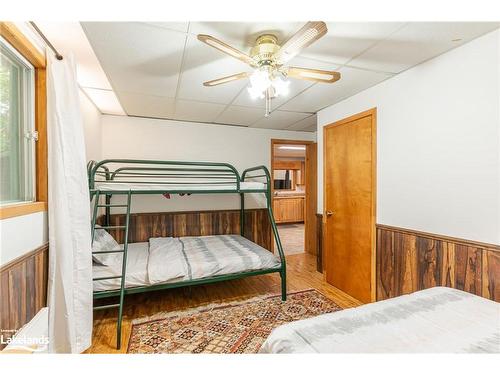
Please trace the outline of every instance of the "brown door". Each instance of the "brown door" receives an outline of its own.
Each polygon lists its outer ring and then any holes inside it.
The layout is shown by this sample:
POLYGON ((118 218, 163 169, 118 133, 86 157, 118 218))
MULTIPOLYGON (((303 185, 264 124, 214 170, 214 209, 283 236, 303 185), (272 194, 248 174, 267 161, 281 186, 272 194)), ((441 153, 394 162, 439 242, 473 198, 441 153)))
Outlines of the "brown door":
POLYGON ((375 149, 376 129, 376 110, 374 109, 337 122, 324 128, 324 216, 325 233, 323 241, 325 275, 327 282, 363 302, 369 302, 375 300, 375 179, 376 153, 375 149))

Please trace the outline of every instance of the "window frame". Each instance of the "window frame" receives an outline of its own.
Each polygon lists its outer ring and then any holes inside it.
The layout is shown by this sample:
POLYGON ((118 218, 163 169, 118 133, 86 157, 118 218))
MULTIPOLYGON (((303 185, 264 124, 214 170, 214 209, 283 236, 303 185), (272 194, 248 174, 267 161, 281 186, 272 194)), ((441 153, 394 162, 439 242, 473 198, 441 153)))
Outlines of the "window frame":
POLYGON ((35 151, 36 143, 33 139, 27 139, 27 135, 32 134, 35 130, 35 120, 34 116, 35 108, 34 98, 35 94, 35 69, 32 64, 28 61, 0 35, 0 43, 7 51, 7 60, 12 60, 19 68, 18 72, 19 76, 18 84, 11 83, 11 88, 16 88, 21 91, 15 95, 19 98, 18 108, 20 111, 16 122, 21 121, 16 126, 16 131, 19 136, 22 143, 17 145, 20 150, 22 157, 21 161, 24 178, 19 181, 11 181, 11 183, 19 184, 23 192, 21 199, 16 199, 0 203, 0 207, 10 206, 16 204, 31 203, 36 201, 36 183, 35 179, 36 173, 35 167, 36 159, 35 151))
POLYGON ((26 215, 38 212, 47 211, 48 203, 47 148, 47 116, 46 103, 47 99, 46 88, 46 58, 12 22, 0 22, 0 34, 4 40, 8 43, 35 68, 34 85, 34 100, 35 104, 34 123, 35 129, 38 133, 38 140, 35 144, 35 202, 30 202, 14 203, 0 207, 0 220, 20 216, 26 215))

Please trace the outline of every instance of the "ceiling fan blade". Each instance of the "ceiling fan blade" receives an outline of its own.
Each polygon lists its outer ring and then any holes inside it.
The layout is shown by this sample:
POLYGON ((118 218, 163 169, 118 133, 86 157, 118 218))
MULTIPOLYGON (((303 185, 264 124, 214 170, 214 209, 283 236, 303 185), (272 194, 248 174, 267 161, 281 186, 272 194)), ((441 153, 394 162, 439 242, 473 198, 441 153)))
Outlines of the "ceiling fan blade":
POLYGON ((201 34, 197 35, 198 40, 202 41, 208 45, 221 51, 222 52, 242 61, 252 66, 256 66, 255 61, 248 55, 221 41, 209 35, 201 34))
POLYGON ((281 46, 280 50, 276 53, 275 57, 279 64, 284 64, 298 54, 302 50, 326 34, 328 30, 326 24, 321 21, 311 21, 307 23, 297 32, 281 46))
POLYGON ((250 74, 251 73, 244 72, 240 73, 224 77, 209 81, 203 83, 204 86, 214 86, 222 84, 241 79, 247 78, 250 74))
POLYGON ((341 78, 341 74, 339 72, 314 69, 295 67, 289 67, 287 73, 286 73, 288 77, 326 83, 332 83, 337 81, 341 78))

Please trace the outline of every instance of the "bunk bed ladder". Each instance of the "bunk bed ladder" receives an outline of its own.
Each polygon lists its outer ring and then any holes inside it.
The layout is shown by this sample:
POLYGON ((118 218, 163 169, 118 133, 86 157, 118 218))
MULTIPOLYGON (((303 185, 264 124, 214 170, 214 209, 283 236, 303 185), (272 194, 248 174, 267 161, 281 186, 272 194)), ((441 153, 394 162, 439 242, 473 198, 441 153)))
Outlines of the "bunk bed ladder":
MULTIPOLYGON (((107 251, 92 251, 92 254, 115 253, 123 253, 122 260, 122 268, 121 275, 117 276, 110 276, 94 278, 92 281, 114 279, 121 279, 120 285, 119 302, 114 304, 95 306, 93 310, 101 310, 111 308, 118 308, 117 333, 117 349, 120 349, 121 345, 121 332, 125 291, 126 268, 129 232, 131 197, 132 193, 129 189, 127 193, 127 204, 111 204, 107 195, 106 204, 99 204, 100 190, 94 191, 95 197, 94 207, 92 221, 92 242, 93 242, 96 229, 118 229, 125 230, 123 247, 122 249, 107 251), (126 207, 125 225, 120 225, 116 226, 110 225, 107 221, 105 226, 97 226, 96 223, 99 208, 104 208, 109 211, 111 207, 126 207)), ((98 294, 100 292, 95 292, 94 295, 98 294)))

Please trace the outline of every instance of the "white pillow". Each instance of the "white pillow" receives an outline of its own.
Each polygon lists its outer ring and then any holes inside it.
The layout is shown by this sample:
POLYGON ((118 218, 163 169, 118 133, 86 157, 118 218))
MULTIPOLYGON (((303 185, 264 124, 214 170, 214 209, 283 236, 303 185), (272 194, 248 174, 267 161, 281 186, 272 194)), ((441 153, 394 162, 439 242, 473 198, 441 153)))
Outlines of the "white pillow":
MULTIPOLYGON (((106 230, 102 229, 96 229, 94 235, 94 241, 92 247, 92 251, 105 251, 118 250, 122 248, 116 241, 106 230)), ((97 263, 106 266, 111 266, 116 264, 121 261, 123 253, 105 253, 103 254, 93 254, 93 260, 97 263)), ((101 226, 96 225, 97 228, 101 226)))

